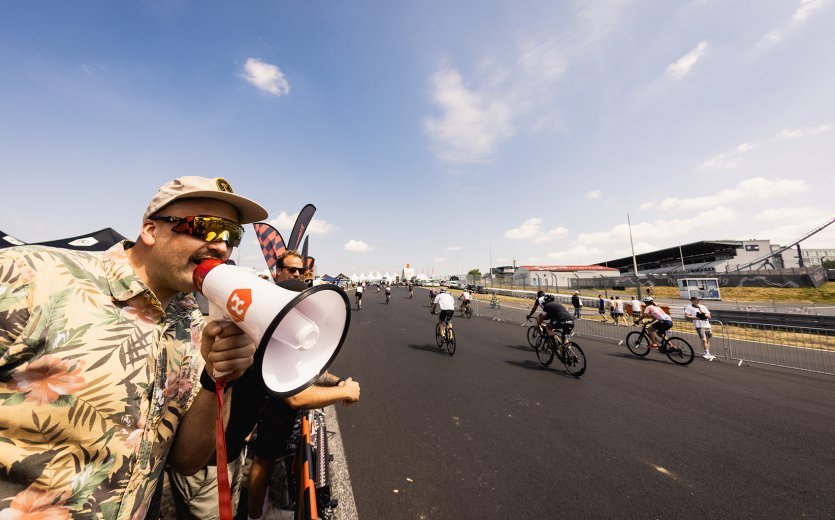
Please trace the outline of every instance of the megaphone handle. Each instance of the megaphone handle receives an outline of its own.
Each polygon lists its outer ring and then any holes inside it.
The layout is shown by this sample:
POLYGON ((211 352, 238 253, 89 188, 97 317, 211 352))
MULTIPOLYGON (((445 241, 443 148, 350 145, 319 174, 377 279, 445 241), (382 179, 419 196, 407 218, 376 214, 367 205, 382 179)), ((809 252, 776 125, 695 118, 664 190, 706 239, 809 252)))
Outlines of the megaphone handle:
POLYGON ((233 520, 232 511, 231 491, 228 472, 227 456, 223 420, 223 400, 226 383, 215 381, 216 396, 217 402, 216 435, 216 463, 218 487, 219 513, 220 520, 233 520))

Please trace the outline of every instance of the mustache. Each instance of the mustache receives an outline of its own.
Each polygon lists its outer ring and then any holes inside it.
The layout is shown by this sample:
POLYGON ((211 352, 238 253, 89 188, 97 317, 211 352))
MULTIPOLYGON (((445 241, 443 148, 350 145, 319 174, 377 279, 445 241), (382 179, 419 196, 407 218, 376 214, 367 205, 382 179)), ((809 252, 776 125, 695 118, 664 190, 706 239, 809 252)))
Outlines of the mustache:
POLYGON ((217 260, 223 262, 225 261, 223 255, 210 253, 208 254, 191 257, 191 261, 199 263, 203 262, 203 261, 212 259, 217 260))

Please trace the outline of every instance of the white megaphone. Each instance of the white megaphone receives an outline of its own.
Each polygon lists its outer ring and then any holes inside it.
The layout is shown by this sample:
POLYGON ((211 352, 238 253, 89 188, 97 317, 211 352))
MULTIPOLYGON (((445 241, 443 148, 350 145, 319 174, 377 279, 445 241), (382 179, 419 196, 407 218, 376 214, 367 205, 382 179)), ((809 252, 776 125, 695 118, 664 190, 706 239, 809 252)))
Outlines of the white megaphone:
POLYGON ((333 285, 322 285, 299 292, 284 289, 241 268, 228 265, 212 258, 199 264, 193 274, 194 285, 209 301, 220 309, 225 317, 241 328, 256 343, 255 367, 260 372, 267 392, 276 397, 286 397, 296 394, 314 382, 335 359, 346 337, 350 322, 349 300, 345 292, 333 285))

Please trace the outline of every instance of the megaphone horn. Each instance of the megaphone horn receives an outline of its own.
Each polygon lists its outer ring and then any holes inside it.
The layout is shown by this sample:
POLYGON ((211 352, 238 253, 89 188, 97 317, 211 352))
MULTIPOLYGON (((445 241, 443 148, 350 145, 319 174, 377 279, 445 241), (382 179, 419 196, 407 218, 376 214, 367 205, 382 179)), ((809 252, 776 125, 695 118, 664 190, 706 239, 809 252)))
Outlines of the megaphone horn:
POLYGON ((267 393, 277 397, 286 397, 296 394, 314 382, 335 359, 347 335, 350 322, 349 300, 344 291, 330 284, 324 284, 299 292, 284 289, 241 268, 227 265, 216 259, 210 259, 199 264, 193 274, 194 285, 207 299, 221 310, 224 317, 236 323, 256 344, 255 366, 260 373, 267 393))

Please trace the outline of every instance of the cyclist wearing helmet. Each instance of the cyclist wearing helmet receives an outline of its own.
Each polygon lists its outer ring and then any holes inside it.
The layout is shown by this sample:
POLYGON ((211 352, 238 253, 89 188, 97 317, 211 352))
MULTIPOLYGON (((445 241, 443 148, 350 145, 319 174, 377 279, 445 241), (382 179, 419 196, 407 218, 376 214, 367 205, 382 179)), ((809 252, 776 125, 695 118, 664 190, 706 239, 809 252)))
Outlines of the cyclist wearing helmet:
POLYGON ((544 297, 544 303, 542 315, 547 321, 545 327, 546 333, 550 336, 554 336, 554 330, 561 329, 563 333, 563 339, 565 342, 573 330, 574 326, 573 316, 562 303, 556 301, 553 296, 549 295, 544 297))
POLYGON ((446 335, 446 322, 449 321, 449 326, 452 327, 451 320, 453 316, 455 307, 455 299, 451 295, 447 293, 445 288, 441 288, 439 293, 433 301, 432 308, 432 313, 436 312, 436 308, 440 308, 439 319, 439 323, 441 326, 442 335, 446 335))
POLYGON ((661 307, 655 304, 652 297, 647 297, 642 300, 646 306, 641 317, 634 322, 637 326, 647 319, 651 321, 651 325, 647 329, 650 335, 652 342, 651 347, 658 348, 658 337, 656 333, 664 334, 668 330, 672 328, 673 324, 671 317, 661 309, 661 307))
POLYGON ((537 318, 537 326, 541 327, 544 317, 544 312, 545 300, 546 296, 544 291, 540 290, 537 293, 535 301, 533 306, 527 317, 529 321, 533 315, 539 307, 541 312, 537 318))

